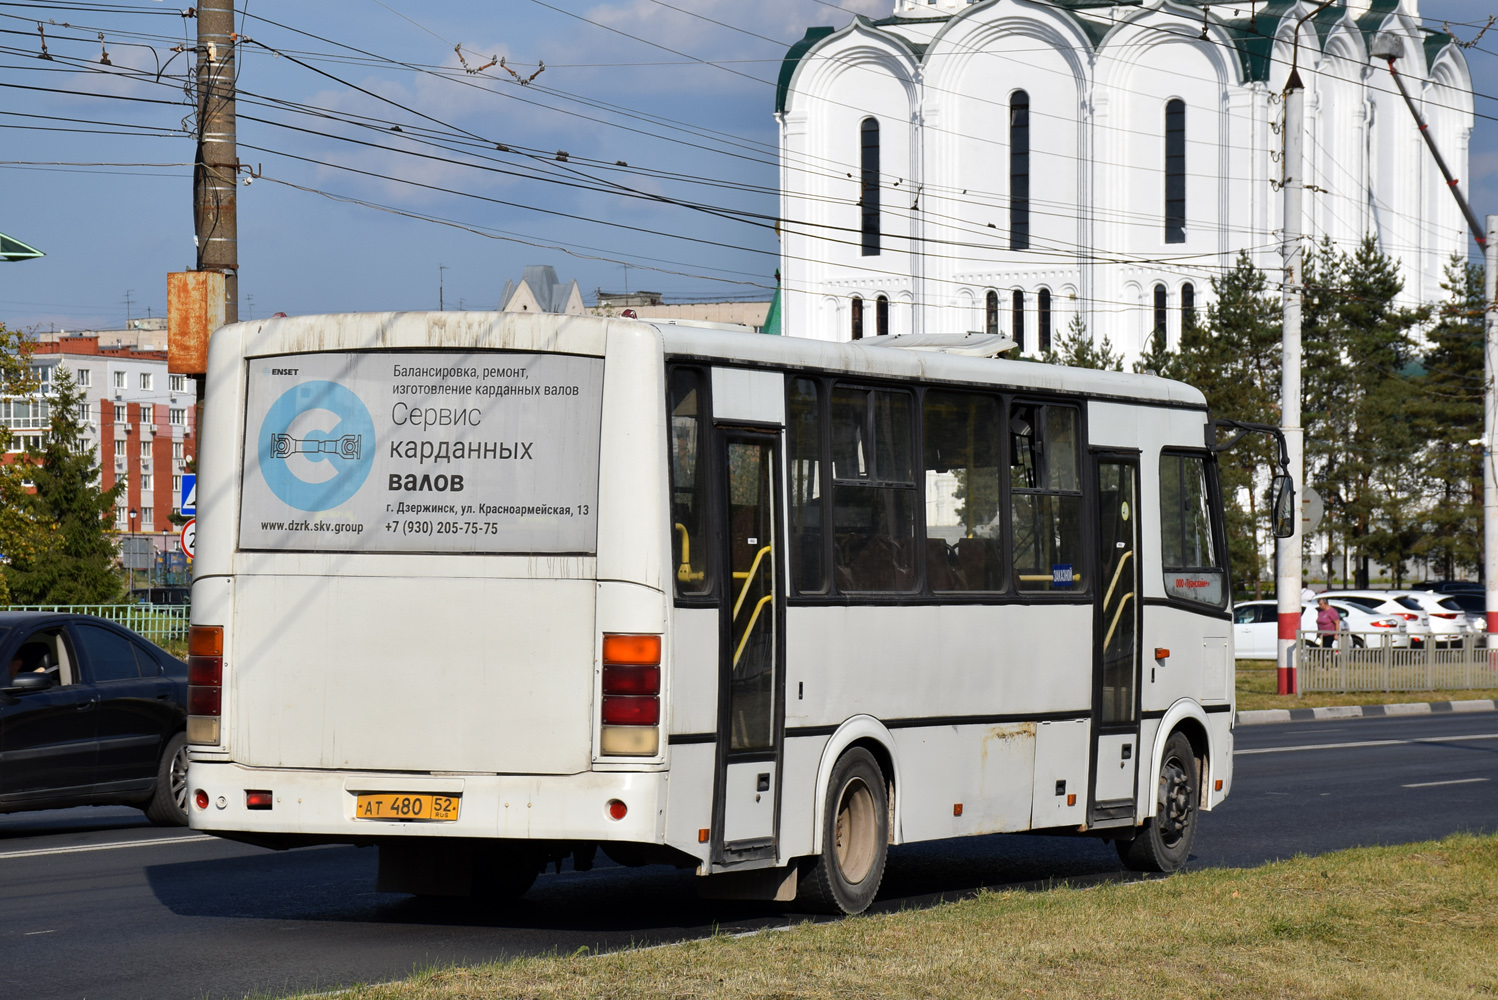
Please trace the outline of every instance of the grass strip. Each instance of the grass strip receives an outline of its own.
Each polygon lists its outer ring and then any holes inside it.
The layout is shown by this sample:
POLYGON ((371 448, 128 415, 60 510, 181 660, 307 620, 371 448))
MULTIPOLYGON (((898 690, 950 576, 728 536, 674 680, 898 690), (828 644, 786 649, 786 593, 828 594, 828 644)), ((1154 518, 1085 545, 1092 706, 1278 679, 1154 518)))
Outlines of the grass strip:
POLYGON ((1210 869, 1144 882, 1041 892, 987 892, 957 903, 820 924, 804 923, 779 933, 733 938, 723 936, 671 946, 606 954, 526 958, 487 965, 426 971, 405 982, 343 990, 339 996, 361 1000, 477 1000, 481 998, 803 998, 807 1000, 1025 997, 1082 998, 1439 998, 1498 994, 1498 955, 1493 947, 1498 918, 1498 839, 1463 834, 1428 843, 1351 850, 1248 869, 1210 869))
POLYGON ((1337 706, 1386 704, 1498 698, 1498 689, 1475 689, 1374 692, 1315 692, 1301 696, 1276 694, 1276 669, 1272 661, 1245 661, 1238 665, 1236 675, 1237 711, 1282 708, 1286 709, 1337 706))

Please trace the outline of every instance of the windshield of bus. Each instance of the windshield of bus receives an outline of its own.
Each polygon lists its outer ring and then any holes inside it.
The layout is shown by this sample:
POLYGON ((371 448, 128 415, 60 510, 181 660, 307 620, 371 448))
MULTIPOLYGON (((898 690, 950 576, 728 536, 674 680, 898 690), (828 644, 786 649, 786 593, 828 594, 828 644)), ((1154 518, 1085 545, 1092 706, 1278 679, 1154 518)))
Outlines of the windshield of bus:
POLYGON ((603 361, 599 358, 549 354, 406 352, 297 354, 248 360, 239 545, 244 549, 386 552, 512 553, 591 553, 595 551, 603 361))

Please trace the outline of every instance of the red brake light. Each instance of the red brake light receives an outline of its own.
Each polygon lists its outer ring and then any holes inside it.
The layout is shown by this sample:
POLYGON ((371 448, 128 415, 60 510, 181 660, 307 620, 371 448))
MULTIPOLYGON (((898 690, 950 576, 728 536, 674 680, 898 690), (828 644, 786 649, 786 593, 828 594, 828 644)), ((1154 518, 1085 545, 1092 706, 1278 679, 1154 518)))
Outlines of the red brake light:
POLYGON ((1430 614, 1434 617, 1448 620, 1452 620, 1457 617, 1457 613, 1439 612, 1433 612, 1430 614))
POLYGON ((252 810, 270 810, 273 806, 273 792, 266 790, 246 790, 246 808, 252 810))
POLYGON ((638 725, 653 726, 659 722, 659 700, 652 696, 607 696, 603 698, 602 711, 602 722, 611 725, 638 725))
POLYGON ((603 666, 602 688, 604 695, 657 695, 660 689, 660 668, 654 665, 627 665, 610 663, 603 666))
POLYGON ((1375 627, 1386 628, 1393 628, 1397 627, 1397 623, 1389 620, 1382 619, 1372 621, 1370 624, 1375 627))
POLYGON ((607 808, 609 816, 614 820, 622 820, 627 814, 627 805, 623 802, 614 798, 607 803, 607 808))
POLYGON ((221 687, 198 686, 188 686, 188 715, 217 717, 221 714, 221 695, 222 691, 221 687))
POLYGON ((220 687, 222 681, 222 665, 223 661, 221 656, 202 656, 190 655, 188 659, 188 682, 191 685, 220 687))
POLYGON ((1409 621, 1413 621, 1418 620, 1418 615, 1410 613, 1396 613, 1398 617, 1402 618, 1409 621))
POLYGON ((195 803, 199 809, 206 809, 209 804, 209 797, 205 790, 197 789, 194 798, 195 803))

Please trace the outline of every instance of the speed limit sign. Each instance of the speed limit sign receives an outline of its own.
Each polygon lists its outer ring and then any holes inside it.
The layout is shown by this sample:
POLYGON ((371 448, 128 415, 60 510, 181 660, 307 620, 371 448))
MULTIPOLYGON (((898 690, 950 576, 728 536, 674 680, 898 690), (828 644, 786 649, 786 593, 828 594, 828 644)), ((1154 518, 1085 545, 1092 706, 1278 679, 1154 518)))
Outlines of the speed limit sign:
POLYGON ((180 531, 180 541, 182 550, 189 558, 193 558, 195 554, 195 532, 196 518, 187 521, 180 531))

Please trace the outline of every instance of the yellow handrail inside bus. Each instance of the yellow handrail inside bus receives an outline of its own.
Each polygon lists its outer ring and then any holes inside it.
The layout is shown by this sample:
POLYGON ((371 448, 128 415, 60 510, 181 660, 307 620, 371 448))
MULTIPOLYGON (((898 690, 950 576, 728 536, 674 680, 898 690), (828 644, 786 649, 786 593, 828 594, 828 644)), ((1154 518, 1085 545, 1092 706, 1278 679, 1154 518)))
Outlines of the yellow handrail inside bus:
POLYGON ((1106 649, 1112 637, 1120 619, 1124 609, 1129 601, 1135 596, 1133 592, 1128 592, 1121 597, 1120 602, 1105 637, 1104 644, 1104 648, 1106 649))
POLYGON ((757 553, 748 571, 742 572, 733 572, 732 577, 737 580, 741 579, 745 581, 744 585, 734 605, 731 619, 735 619, 747 595, 748 590, 752 584, 754 574, 765 555, 771 552, 771 546, 764 546, 757 553))
POLYGON ((734 653, 732 667, 736 667, 749 637, 751 635, 761 611, 766 604, 773 601, 775 595, 771 594, 763 597, 756 603, 749 622, 734 653))
POLYGON ((1103 601, 1103 608, 1106 609, 1123 570, 1128 560, 1134 553, 1133 549, 1129 549, 1120 560, 1116 569, 1115 574, 1108 588, 1103 601))
POLYGON ((679 582, 685 583, 700 582, 705 576, 705 570, 693 574, 690 564, 690 543, 688 529, 682 523, 677 523, 673 526, 681 533, 681 563, 677 571, 677 578, 679 582))

